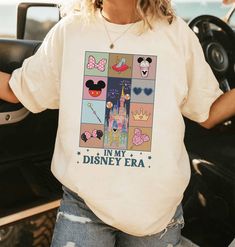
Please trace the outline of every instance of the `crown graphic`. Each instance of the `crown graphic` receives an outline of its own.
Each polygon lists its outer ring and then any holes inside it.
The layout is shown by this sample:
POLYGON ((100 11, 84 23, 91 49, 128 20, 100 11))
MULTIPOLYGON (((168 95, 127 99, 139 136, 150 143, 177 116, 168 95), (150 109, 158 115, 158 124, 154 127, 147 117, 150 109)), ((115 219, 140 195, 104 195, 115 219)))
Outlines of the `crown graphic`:
POLYGON ((134 120, 139 121, 147 121, 149 118, 151 114, 149 112, 148 114, 146 110, 145 113, 141 107, 139 113, 137 110, 134 112, 132 112, 132 117, 133 115, 134 120))

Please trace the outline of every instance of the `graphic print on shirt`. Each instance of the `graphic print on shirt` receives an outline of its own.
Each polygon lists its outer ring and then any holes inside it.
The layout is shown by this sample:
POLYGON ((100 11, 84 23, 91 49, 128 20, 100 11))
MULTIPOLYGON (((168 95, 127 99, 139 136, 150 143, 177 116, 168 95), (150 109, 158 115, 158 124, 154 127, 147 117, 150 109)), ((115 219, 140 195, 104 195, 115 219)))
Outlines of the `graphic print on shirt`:
POLYGON ((116 78, 116 77, 121 78, 131 78, 132 76, 132 69, 133 57, 132 55, 122 54, 110 54, 109 59, 108 72, 108 76, 116 78))
POLYGON ((123 149, 127 149, 128 135, 128 126, 130 111, 129 113, 130 108, 131 88, 131 79, 123 78, 117 78, 110 77, 108 80, 107 96, 106 101, 105 127, 104 148, 123 149))
POLYGON ((121 150, 146 151, 151 152, 152 132, 152 126, 154 114, 154 100, 156 85, 156 72, 157 56, 123 54, 95 52, 86 52, 85 59, 84 77, 83 86, 82 112, 80 134, 80 147, 108 149, 121 150))
POLYGON ((140 68, 140 73, 143 78, 144 78, 148 77, 149 69, 150 69, 150 65, 152 62, 152 58, 148 57, 146 59, 143 57, 139 57, 137 60, 139 64, 140 68))
POLYGON ((107 84, 107 77, 101 77, 95 76, 97 77, 90 76, 86 76, 84 77, 83 92, 83 99, 103 100, 106 100, 107 84))
POLYGON ((116 64, 112 65, 112 69, 117 72, 122 72, 126 71, 129 67, 126 63, 126 59, 122 57, 120 60, 118 60, 116 64))

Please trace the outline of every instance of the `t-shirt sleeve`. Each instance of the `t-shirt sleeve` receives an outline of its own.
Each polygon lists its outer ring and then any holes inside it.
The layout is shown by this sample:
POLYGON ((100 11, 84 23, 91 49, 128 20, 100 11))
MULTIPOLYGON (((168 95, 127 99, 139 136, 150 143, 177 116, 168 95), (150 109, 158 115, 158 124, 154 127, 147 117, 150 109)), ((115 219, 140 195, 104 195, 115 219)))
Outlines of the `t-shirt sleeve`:
POLYGON ((55 109, 59 108, 59 99, 60 77, 61 70, 62 50, 62 32, 60 22, 49 31, 49 32, 42 43, 40 47, 34 55, 24 60, 23 64, 21 68, 15 70, 12 74, 9 84, 14 93, 21 103, 30 111, 35 113, 40 112, 46 109, 55 109))
POLYGON ((205 59, 204 54, 198 39, 190 28, 186 27, 187 35, 187 42, 185 45, 186 73, 187 71, 187 94, 181 108, 181 111, 184 116, 194 121, 199 122, 203 122, 208 119, 209 115, 210 108, 212 104, 223 92, 219 89, 219 84, 212 71, 205 59))

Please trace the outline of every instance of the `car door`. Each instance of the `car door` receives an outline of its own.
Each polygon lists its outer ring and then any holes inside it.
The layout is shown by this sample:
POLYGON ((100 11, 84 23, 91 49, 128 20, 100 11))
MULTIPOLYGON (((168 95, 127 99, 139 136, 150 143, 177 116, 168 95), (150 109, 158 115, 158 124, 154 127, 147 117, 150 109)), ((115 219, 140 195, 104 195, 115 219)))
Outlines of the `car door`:
MULTIPOLYGON (((32 114, 21 104, 13 104, 0 100, 0 191, 1 195, 0 206, 0 246, 15 246, 21 243, 21 246, 34 246, 34 244, 39 238, 42 246, 48 246, 52 232, 57 208, 61 197, 61 186, 51 173, 50 168, 57 128, 58 114, 58 110, 47 110, 38 114, 32 114), (42 232, 42 227, 45 228, 42 232)), ((20 67, 25 59, 35 54, 42 41, 30 40, 26 40, 21 37, 21 39, 14 39, 0 38, 0 71, 6 72, 11 74, 14 70, 20 67)), ((31 6, 43 7, 43 4, 25 4, 19 6, 18 21, 18 36, 24 34, 24 30, 27 25, 26 21, 27 9, 31 6)), ((54 6, 45 5, 48 7, 56 7, 54 6)))

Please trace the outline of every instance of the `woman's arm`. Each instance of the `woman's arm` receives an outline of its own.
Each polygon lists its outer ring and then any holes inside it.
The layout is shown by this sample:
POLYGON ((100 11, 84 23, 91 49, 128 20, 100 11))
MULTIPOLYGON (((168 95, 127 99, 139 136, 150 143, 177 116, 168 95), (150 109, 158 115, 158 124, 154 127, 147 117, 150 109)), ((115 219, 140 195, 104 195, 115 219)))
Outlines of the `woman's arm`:
POLYGON ((11 75, 0 71, 0 99, 13 103, 19 103, 19 101, 11 89, 9 85, 9 82, 11 75))
POLYGON ((209 129, 222 122, 226 120, 235 115, 235 89, 233 89, 230 91, 225 93, 218 98, 216 100, 212 105, 210 109, 209 118, 205 121, 201 123, 198 123, 202 126, 208 129, 209 129))

